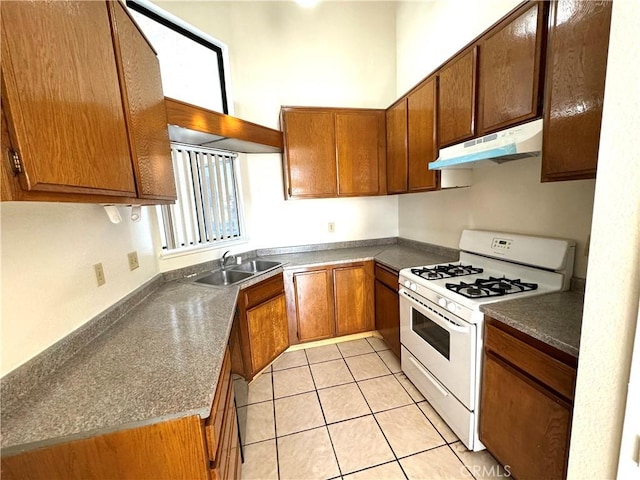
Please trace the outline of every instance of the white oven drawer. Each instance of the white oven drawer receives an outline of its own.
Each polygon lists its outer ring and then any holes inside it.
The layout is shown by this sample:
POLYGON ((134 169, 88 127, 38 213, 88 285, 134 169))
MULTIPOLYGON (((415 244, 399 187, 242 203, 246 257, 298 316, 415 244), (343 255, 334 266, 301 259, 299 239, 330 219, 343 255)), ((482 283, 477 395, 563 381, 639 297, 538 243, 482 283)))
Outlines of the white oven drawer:
POLYGON ((434 377, 403 345, 401 351, 401 367, 403 371, 463 443, 470 450, 481 450, 485 448, 479 441, 476 434, 476 428, 477 418, 475 412, 471 412, 461 403, 442 385, 434 377))
POLYGON ((400 288, 401 342, 428 370, 450 392, 469 410, 474 410, 476 406, 477 327, 459 318, 426 299, 421 300, 419 296, 400 288))

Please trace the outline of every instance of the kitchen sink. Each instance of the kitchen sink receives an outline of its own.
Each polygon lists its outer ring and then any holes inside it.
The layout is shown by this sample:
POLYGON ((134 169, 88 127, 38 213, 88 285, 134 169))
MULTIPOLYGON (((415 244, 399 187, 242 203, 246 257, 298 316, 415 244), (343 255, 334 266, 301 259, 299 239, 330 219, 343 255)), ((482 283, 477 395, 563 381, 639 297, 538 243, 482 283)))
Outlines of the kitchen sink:
POLYGON ((216 286, 228 286, 240 282, 253 276, 253 273, 243 271, 229 270, 218 270, 209 275, 200 278, 194 281, 196 282, 216 286))
POLYGON ((250 260, 239 265, 232 267, 234 271, 243 272, 257 273, 266 271, 281 265, 281 262, 262 260, 250 260))

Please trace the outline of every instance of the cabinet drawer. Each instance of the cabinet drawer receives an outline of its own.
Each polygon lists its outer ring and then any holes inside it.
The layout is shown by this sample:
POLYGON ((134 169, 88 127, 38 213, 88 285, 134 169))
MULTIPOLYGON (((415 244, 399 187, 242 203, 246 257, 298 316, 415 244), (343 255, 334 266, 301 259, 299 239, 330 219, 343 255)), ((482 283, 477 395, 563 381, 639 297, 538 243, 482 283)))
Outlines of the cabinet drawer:
POLYGON ((490 324, 486 324, 485 348, 492 351, 497 355, 524 372, 571 401, 574 397, 576 372, 573 368, 545 353, 490 324))
POLYGON ((376 263, 375 266, 375 278, 396 292, 398 289, 398 273, 388 268, 376 263))
POLYGON ((205 430, 209 457, 211 461, 215 461, 220 441, 225 414, 228 406, 228 402, 233 400, 232 396, 233 390, 231 383, 230 368, 230 354, 227 348, 223 362, 211 411, 209 418, 205 422, 205 430))
POLYGON ((284 292, 283 274, 279 274, 266 280, 255 286, 250 287, 243 290, 244 300, 247 309, 264 302, 284 292))

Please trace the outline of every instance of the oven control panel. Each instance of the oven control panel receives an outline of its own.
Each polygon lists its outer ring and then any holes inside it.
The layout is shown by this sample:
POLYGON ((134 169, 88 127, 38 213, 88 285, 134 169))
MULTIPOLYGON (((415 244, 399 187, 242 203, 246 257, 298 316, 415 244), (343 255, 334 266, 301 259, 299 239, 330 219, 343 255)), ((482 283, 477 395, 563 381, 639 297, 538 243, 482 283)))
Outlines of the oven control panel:
POLYGON ((507 250, 510 250, 512 245, 512 240, 510 239, 494 237, 492 243, 492 249, 497 252, 503 252, 507 250))

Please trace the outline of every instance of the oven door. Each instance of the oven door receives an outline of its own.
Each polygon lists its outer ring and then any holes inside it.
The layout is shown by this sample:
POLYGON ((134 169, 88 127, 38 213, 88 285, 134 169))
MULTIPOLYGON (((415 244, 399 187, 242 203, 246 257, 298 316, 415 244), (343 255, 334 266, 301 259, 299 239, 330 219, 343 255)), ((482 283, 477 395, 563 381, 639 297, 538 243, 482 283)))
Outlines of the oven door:
POLYGON ((412 292, 400 289, 401 342, 428 370, 431 374, 469 410, 475 410, 476 386, 476 325, 470 324, 430 301, 412 292))

